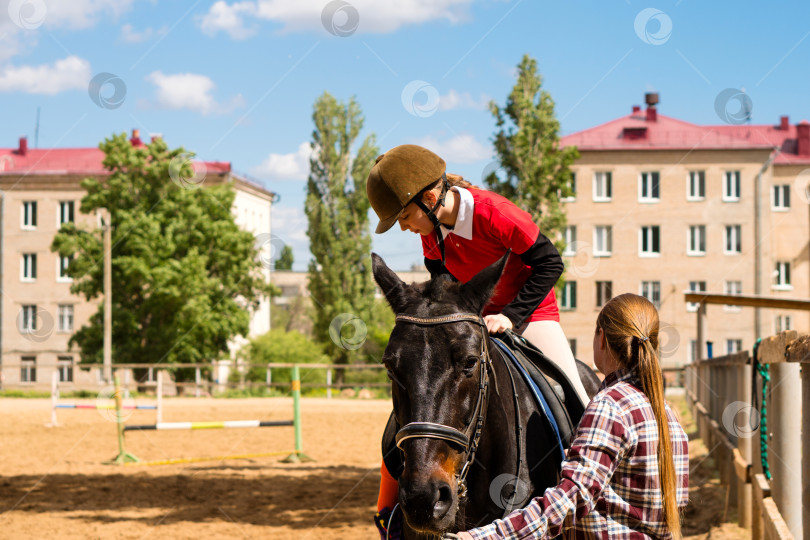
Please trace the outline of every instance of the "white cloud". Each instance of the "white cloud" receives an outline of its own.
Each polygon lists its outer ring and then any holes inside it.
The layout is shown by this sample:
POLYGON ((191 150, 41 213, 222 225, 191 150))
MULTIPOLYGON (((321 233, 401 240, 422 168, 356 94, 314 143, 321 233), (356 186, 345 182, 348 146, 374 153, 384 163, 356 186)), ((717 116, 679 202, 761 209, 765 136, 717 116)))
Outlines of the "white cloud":
POLYGON ((489 102, 491 98, 483 94, 476 100, 467 92, 460 93, 452 88, 447 94, 439 97, 439 109, 443 110, 462 109, 462 108, 473 109, 486 110, 489 102))
POLYGON ((121 32, 120 37, 123 42, 135 44, 143 42, 157 36, 161 36, 167 33, 168 29, 164 26, 156 30, 150 27, 147 28, 140 32, 134 30, 133 26, 129 24, 124 24, 121 28, 121 32))
POLYGON ((490 159, 492 155, 492 150, 488 147, 478 142, 472 135, 466 134, 461 134, 444 141, 440 141, 433 137, 426 137, 415 143, 430 149, 442 157, 447 162, 451 164, 459 164, 474 163, 486 159, 490 159))
POLYGON ((27 93, 53 95, 64 91, 78 89, 87 90, 91 75, 91 70, 89 62, 76 56, 70 56, 50 64, 45 64, 37 66, 6 66, 0 70, 0 91, 11 92, 19 91, 27 93))
POLYGON ((400 0, 396 2, 380 2, 376 0, 353 0, 342 5, 336 3, 331 18, 327 12, 323 21, 325 8, 334 3, 323 0, 255 0, 238 2, 229 5, 224 0, 218 0, 202 20, 201 27, 205 33, 212 35, 220 31, 228 32, 234 40, 244 37, 241 33, 244 28, 244 18, 249 17, 281 23, 283 31, 315 31, 326 32, 325 24, 332 24, 338 27, 356 28, 359 33, 390 33, 405 25, 419 24, 435 20, 443 20, 455 25, 469 18, 467 12, 472 0, 400 0))
POLYGON ((215 88, 214 82, 207 76, 193 73, 163 74, 160 70, 147 75, 146 80, 153 83, 156 87, 156 103, 160 108, 175 109, 187 109, 199 112, 205 115, 212 113, 226 113, 244 105, 244 100, 240 93, 226 103, 217 102, 212 93, 215 88))
POLYGON ((306 243, 308 239, 306 232, 308 224, 308 220, 302 209, 298 207, 287 207, 274 205, 271 211, 271 230, 272 234, 279 237, 286 243, 306 243))
POLYGON ((231 38, 237 40, 246 38, 252 35, 256 32, 256 28, 248 28, 244 25, 243 16, 255 16, 257 9, 256 3, 249 1, 239 2, 229 5, 224 0, 219 0, 212 5, 208 12, 201 20, 201 29, 206 35, 213 36, 221 31, 229 34, 231 38))
POLYGON ((92 27, 97 23, 101 15, 106 14, 116 18, 128 10, 135 0, 62 0, 47 2, 46 6, 47 10, 43 24, 48 27, 58 27, 62 26, 74 29, 80 29, 92 27))
POLYGON ((306 142, 300 144, 296 152, 287 154, 281 154, 271 153, 262 163, 251 170, 250 173, 264 179, 275 180, 306 180, 308 176, 310 167, 310 157, 312 153, 310 143, 306 142))

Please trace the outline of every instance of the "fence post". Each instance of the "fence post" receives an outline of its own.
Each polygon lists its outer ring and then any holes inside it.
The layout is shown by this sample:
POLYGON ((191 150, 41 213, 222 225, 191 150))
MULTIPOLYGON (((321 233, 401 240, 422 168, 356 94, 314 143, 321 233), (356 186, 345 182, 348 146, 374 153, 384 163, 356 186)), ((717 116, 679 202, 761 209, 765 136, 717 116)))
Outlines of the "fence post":
POLYGON ((331 368, 327 368, 326 375, 327 396, 327 400, 332 398, 332 391, 331 387, 332 383, 332 370, 331 368))
POLYGON ((266 385, 269 391, 270 387, 271 389, 272 379, 271 370, 271 366, 268 364, 266 368, 266 385))
POLYGON ((58 370, 53 372, 52 377, 51 400, 51 410, 52 408, 51 422, 50 426, 54 427, 58 426, 58 423, 56 415, 56 407, 58 402, 59 396, 58 384, 59 380, 59 375, 58 370))
MULTIPOLYGON (((751 470, 749 470, 749 476, 747 480, 738 477, 737 508, 739 525, 746 529, 752 529, 752 520, 751 511, 752 499, 751 470)), ((752 403, 751 386, 752 361, 750 355, 747 361, 735 367, 737 374, 737 397, 738 401, 748 404, 752 403)), ((743 436, 737 438, 737 447, 744 461, 751 464, 753 460, 752 444, 756 431, 750 432, 753 426, 752 409, 747 408, 745 418, 748 423, 745 427, 743 436)))
POLYGON ((156 398, 157 400, 156 423, 161 423, 163 420, 162 415, 162 411, 163 383, 164 370, 158 370, 157 377, 157 385, 156 398))
POLYGON ((200 368, 196 366, 195 371, 195 397, 198 398, 200 397, 201 371, 200 368))
POLYGON ((783 355, 780 361, 770 364, 771 375, 770 392, 770 400, 771 406, 768 411, 768 426, 771 433, 769 453, 769 465, 772 475, 771 485, 773 497, 783 518, 796 539, 802 536, 802 512, 801 457, 801 429, 800 398, 802 394, 798 364, 785 364, 783 355))

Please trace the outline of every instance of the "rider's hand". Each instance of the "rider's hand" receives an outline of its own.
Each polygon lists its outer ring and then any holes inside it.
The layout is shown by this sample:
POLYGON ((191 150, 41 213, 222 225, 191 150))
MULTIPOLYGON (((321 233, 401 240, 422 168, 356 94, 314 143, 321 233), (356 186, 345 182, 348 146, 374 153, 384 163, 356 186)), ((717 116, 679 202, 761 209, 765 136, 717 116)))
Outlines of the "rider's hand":
POLYGON ((513 324, 509 318, 502 314, 484 316, 485 323, 490 334, 496 334, 506 332, 504 331, 513 329, 513 324))
POLYGON ((473 538, 470 534, 466 532, 461 531, 457 533, 456 534, 458 539, 461 540, 473 540, 473 538))

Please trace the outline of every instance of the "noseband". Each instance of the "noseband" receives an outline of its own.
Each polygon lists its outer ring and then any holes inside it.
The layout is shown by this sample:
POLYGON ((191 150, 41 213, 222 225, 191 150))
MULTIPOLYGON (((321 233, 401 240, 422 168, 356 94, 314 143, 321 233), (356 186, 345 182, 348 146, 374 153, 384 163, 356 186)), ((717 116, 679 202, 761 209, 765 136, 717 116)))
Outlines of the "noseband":
POLYGON ((482 347, 480 359, 479 391, 477 400, 470 422, 461 430, 454 427, 432 422, 411 422, 400 429, 396 435, 396 446, 401 449, 404 441, 413 438, 428 438, 444 440, 465 448, 466 460, 460 472, 456 474, 458 481, 458 495, 460 500, 467 496, 466 476, 473 461, 478 447, 486 412, 488 382, 491 365, 488 346, 489 342, 487 327, 481 316, 471 313, 458 313, 458 314, 430 317, 419 317, 401 314, 396 315, 396 323, 408 323, 423 326, 435 326, 459 322, 471 322, 479 325, 482 329, 482 347))

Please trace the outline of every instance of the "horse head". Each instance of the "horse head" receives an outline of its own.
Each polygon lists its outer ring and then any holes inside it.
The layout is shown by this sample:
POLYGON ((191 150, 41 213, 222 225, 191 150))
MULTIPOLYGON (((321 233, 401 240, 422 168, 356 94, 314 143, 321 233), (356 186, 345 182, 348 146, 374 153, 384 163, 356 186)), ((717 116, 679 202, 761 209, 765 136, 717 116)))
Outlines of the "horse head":
POLYGON ((402 427, 397 435, 397 444, 404 453, 404 469, 399 481, 399 502, 409 526, 416 531, 431 533, 446 531, 455 525, 460 502, 465 498, 464 478, 476 450, 486 408, 489 374, 488 333, 480 316, 502 272, 506 256, 482 271, 466 284, 460 284, 445 274, 422 284, 406 284, 375 254, 373 258, 373 272, 376 280, 398 318, 382 360, 392 381, 393 406, 398 423, 402 427))

